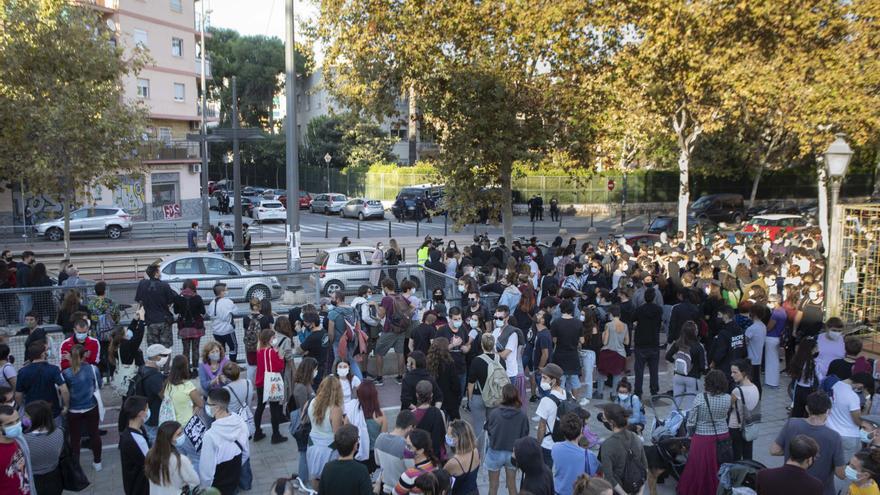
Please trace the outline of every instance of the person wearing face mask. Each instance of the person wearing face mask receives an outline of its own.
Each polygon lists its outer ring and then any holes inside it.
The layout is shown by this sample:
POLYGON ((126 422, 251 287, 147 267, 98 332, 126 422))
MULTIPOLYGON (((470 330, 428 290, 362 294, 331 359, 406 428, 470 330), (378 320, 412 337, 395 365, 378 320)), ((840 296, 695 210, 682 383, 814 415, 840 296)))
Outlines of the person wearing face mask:
POLYGON ((823 325, 824 306, 822 290, 819 284, 815 283, 809 286, 806 300, 801 305, 794 319, 793 330, 794 335, 798 338, 811 337, 816 337, 819 333, 823 325))
POLYGON ((69 359, 69 351, 76 345, 80 345, 84 347, 86 351, 85 361, 89 364, 97 366, 100 355, 100 342, 96 339, 89 336, 90 321, 84 317, 79 317, 73 322, 74 333, 62 342, 59 353, 61 357, 60 366, 63 371, 70 366, 69 359))
POLYGON ((351 403, 357 401, 357 389, 361 383, 360 378, 353 374, 350 363, 347 359, 340 358, 333 364, 334 373, 339 379, 343 394, 344 407, 349 407, 351 403))
POLYGON ((222 387, 224 385, 223 374, 223 367, 229 360, 225 355, 225 351, 222 345, 217 342, 210 341, 203 347, 201 355, 201 361, 198 368, 198 376, 202 394, 206 397, 210 390, 222 387))
POLYGON ((200 461, 198 470, 202 489, 213 487, 218 489, 222 495, 234 495, 238 490, 243 465, 250 459, 248 436, 248 428, 241 416, 228 412, 230 395, 227 389, 214 389, 209 393, 205 413, 214 420, 209 428, 203 435, 200 461))
MULTIPOLYGON (((318 374, 318 362, 313 358, 305 356, 297 368, 293 380, 293 390, 288 403, 287 408, 290 413, 290 432, 292 437, 305 415, 305 405, 316 396, 313 385, 318 374)), ((298 477, 304 480, 310 480, 306 455, 308 441, 294 437, 297 443, 297 449, 299 453, 298 470, 298 477)))
POLYGON ((492 332, 493 325, 489 315, 488 309, 481 303, 480 294, 476 289, 467 294, 468 303, 467 306, 463 311, 463 318, 466 320, 476 316, 481 323, 482 331, 492 332))
MULTIPOLYGON (((327 354, 329 351, 329 339, 326 333, 320 325, 320 316, 316 313, 307 313, 303 315, 303 329, 301 333, 307 334, 300 346, 303 355, 314 359, 319 363, 325 363, 327 359, 327 354)), ((316 367, 317 373, 314 383, 319 383, 323 377, 323 364, 316 367)))
POLYGON ((34 480, 30 450, 24 438, 22 423, 18 411, 7 405, 1 405, 0 410, 0 493, 19 495, 37 495, 37 489, 34 480))
POLYGON ((845 340, 843 336, 843 322, 838 318, 830 318, 825 326, 825 331, 819 335, 816 339, 818 350, 818 355, 816 359, 817 368, 822 377, 827 375, 830 364, 835 360, 842 359, 846 356, 845 344, 845 340))
POLYGON ((600 261, 594 258, 590 262, 588 272, 586 275, 581 291, 588 296, 587 303, 589 304, 593 302, 597 289, 611 291, 611 283, 602 266, 600 261))
POLYGON ((253 439, 257 441, 262 440, 265 436, 261 429, 262 414, 268 402, 272 431, 271 444, 277 444, 289 440, 280 433, 279 427, 282 417, 282 405, 280 401, 265 401, 263 397, 263 389, 266 372, 282 373, 284 368, 284 361, 271 343, 275 333, 270 329, 265 329, 260 332, 257 354, 257 369, 255 377, 255 384, 257 399, 257 404, 254 417, 256 429, 253 439))
POLYGON ((878 479, 880 479, 880 451, 877 449, 865 449, 855 454, 850 460, 845 469, 846 479, 851 483, 846 495, 876 495, 880 494, 880 487, 878 487, 878 479))
POLYGON ((135 383, 135 393, 146 398, 149 404, 150 413, 143 425, 150 443, 155 440, 158 427, 159 410, 162 400, 162 393, 165 383, 165 377, 161 371, 168 363, 172 350, 159 344, 152 344, 147 348, 145 364, 138 372, 134 379, 135 383))
POLYGON ((735 321, 733 308, 725 305, 719 311, 717 316, 722 327, 712 342, 708 351, 709 364, 711 368, 721 370, 724 375, 732 382, 730 378, 730 366, 733 361, 747 357, 744 332, 735 321))
POLYGON ((100 417, 98 403, 94 395, 98 387, 99 380, 97 369, 85 361, 86 349, 80 345, 76 345, 69 352, 69 367, 62 372, 70 394, 69 412, 67 416, 67 421, 72 458, 79 462, 80 444, 82 433, 88 430, 93 456, 93 465, 96 472, 101 471, 102 467, 101 459, 102 445, 100 434, 98 430, 100 417))
POLYGON ((30 459, 38 495, 61 495, 63 490, 63 484, 59 467, 59 460, 64 444, 64 430, 56 426, 53 420, 50 405, 44 401, 37 401, 29 404, 25 409, 25 416, 22 420, 25 431, 24 437, 31 453, 30 459))
POLYGON ((17 376, 15 401, 19 405, 25 405, 38 400, 44 400, 52 406, 52 413, 58 426, 62 421, 61 416, 67 413, 70 397, 68 387, 63 378, 60 369, 47 361, 47 346, 43 343, 38 342, 31 345, 27 350, 29 363, 20 369, 17 376), (60 392, 61 401, 57 400, 60 392))
POLYGON ((449 313, 448 325, 437 329, 435 337, 442 337, 447 339, 449 343, 449 351, 453 360, 455 373, 458 378, 461 392, 465 391, 467 364, 466 356, 471 352, 471 339, 467 331, 464 327, 464 322, 460 308, 450 308, 449 313))
POLYGON ((525 395, 525 382, 521 362, 521 353, 525 343, 524 335, 520 329, 509 324, 510 312, 508 306, 500 305, 495 308, 493 321, 494 327, 492 333, 496 340, 496 349, 499 357, 505 361, 505 369, 510 380, 517 388, 523 398, 525 395))
MULTIPOLYGON (((384 264, 385 256, 384 246, 381 241, 376 244, 375 249, 372 254, 370 260, 370 264, 374 267, 379 267, 384 264)), ((379 287, 379 282, 384 276, 384 270, 370 270, 370 287, 379 287)))
POLYGON ((828 426, 840 434, 843 446, 843 452, 845 460, 853 456, 861 447, 861 437, 860 433, 861 419, 861 409, 860 394, 874 394, 874 381, 869 373, 858 373, 847 379, 836 382, 832 387, 832 406, 828 421, 828 426))
POLYGON ((200 480, 197 472, 187 457, 180 454, 179 449, 186 439, 183 433, 183 429, 177 421, 168 421, 160 425, 155 443, 145 457, 145 474, 149 482, 150 495, 179 495, 184 488, 198 486, 200 480))
POLYGON ((150 493, 149 482, 144 471, 145 459, 150 447, 150 442, 144 424, 149 419, 151 414, 147 398, 140 396, 133 396, 125 399, 120 416, 125 420, 125 427, 120 432, 119 445, 123 487, 125 495, 146 495, 150 493))
POLYGON ((803 434, 799 434, 792 439, 789 446, 789 456, 785 464, 779 468, 765 469, 758 472, 756 480, 756 491, 758 495, 776 495, 782 493, 796 493, 800 495, 823 495, 823 482, 811 475, 808 471, 815 462, 820 451, 819 444, 812 438, 803 434))

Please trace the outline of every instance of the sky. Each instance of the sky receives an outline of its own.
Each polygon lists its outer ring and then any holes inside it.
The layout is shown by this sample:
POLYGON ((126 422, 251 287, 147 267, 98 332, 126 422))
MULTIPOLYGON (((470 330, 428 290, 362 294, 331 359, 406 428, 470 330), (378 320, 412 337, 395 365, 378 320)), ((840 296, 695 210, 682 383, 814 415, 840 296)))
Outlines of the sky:
MULTIPOLYGON (((213 26, 233 29, 244 35, 262 35, 275 36, 284 41, 285 15, 285 6, 286 0, 207 0, 206 9, 211 10, 210 17, 210 22, 213 26)), ((316 18, 318 13, 317 4, 312 1, 295 0, 294 9, 296 17, 301 20, 316 18)))

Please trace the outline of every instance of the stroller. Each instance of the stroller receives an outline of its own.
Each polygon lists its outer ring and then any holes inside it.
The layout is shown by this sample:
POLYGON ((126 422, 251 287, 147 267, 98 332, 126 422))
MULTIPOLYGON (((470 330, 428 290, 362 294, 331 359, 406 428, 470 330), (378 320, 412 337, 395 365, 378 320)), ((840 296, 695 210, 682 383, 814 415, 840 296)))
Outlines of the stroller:
POLYGON ((756 481, 757 473, 767 467, 761 463, 753 460, 743 460, 730 463, 726 463, 721 466, 718 474, 720 482, 716 495, 754 495, 756 492, 756 481))
POLYGON ((679 398, 668 395, 655 395, 652 400, 647 401, 652 412, 652 417, 650 421, 652 446, 646 447, 649 466, 663 471, 656 480, 651 480, 653 485, 664 482, 667 476, 671 475, 677 482, 684 470, 687 461, 690 442, 686 430, 687 416, 688 412, 679 408, 679 398), (660 418, 656 409, 658 402, 668 400, 673 406, 664 419, 660 418))
POLYGON ((675 397, 668 395, 657 395, 653 396, 652 400, 646 401, 651 410, 652 417, 649 422, 652 442, 656 444, 665 438, 674 437, 686 437, 686 424, 688 411, 681 409, 679 405, 682 397, 689 396, 693 396, 696 394, 683 394, 675 397), (657 411, 657 402, 667 400, 672 404, 673 408, 667 415, 665 419, 660 419, 661 415, 657 411))

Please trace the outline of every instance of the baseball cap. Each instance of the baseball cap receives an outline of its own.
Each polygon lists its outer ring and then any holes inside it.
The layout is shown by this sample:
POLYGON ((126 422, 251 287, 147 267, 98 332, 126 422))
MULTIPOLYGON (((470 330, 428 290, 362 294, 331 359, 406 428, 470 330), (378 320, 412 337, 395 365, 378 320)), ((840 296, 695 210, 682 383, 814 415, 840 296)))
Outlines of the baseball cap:
POLYGON ((146 355, 147 359, 162 355, 169 355, 173 352, 168 348, 160 344, 152 344, 147 348, 146 355))
POLYGON ((552 363, 550 363, 540 370, 542 374, 558 379, 563 376, 563 371, 559 365, 552 363))

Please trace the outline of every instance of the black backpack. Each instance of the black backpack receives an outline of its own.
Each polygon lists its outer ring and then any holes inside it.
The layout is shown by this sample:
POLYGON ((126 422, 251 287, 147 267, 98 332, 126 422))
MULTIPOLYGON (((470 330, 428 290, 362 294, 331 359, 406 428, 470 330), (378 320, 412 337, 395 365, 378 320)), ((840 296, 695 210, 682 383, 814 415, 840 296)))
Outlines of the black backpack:
POLYGON ((581 409, 578 403, 574 399, 567 395, 566 399, 562 400, 552 394, 547 396, 554 402, 557 407, 555 419, 553 428, 551 432, 551 437, 554 442, 561 442, 567 440, 561 431, 561 418, 570 413, 577 413, 581 409))
MULTIPOLYGON (((138 371, 130 382, 126 397, 139 396, 146 397, 146 393, 143 386, 143 382, 147 377, 152 375, 154 373, 147 373, 148 367, 142 366, 138 371)), ((160 373, 159 371, 155 371, 155 373, 160 373)))

